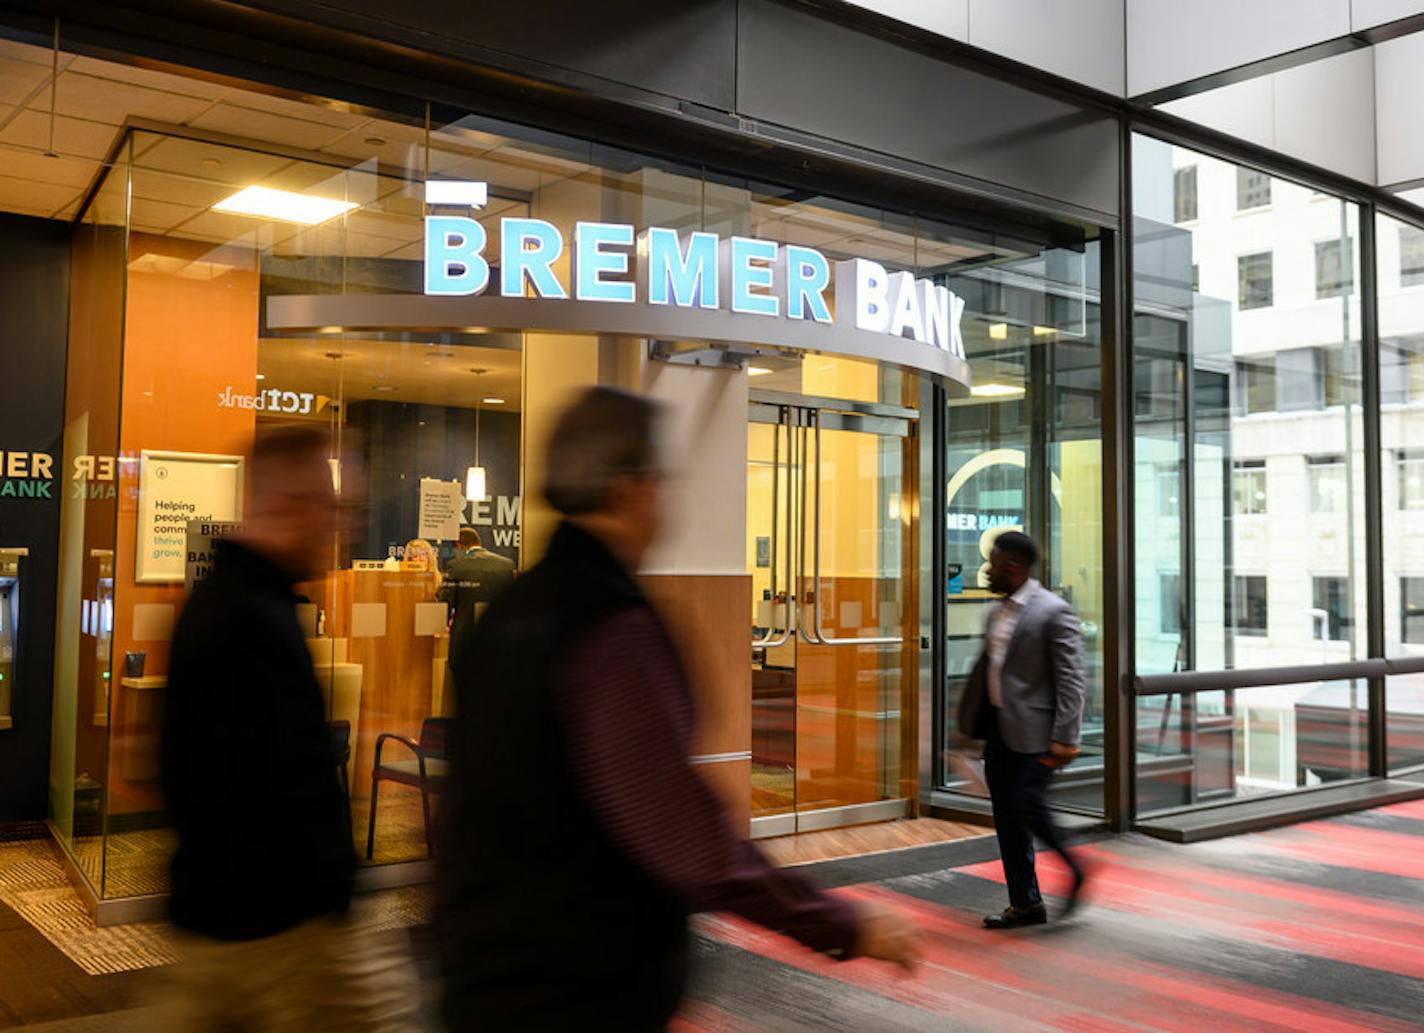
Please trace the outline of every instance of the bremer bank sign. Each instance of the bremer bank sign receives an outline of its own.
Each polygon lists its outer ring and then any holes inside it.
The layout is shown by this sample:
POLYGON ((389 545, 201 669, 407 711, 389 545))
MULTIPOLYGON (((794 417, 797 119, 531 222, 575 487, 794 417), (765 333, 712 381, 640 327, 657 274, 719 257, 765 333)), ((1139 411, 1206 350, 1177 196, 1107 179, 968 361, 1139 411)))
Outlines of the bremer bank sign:
POLYGON ((519 217, 480 220, 473 215, 488 201, 486 183, 434 181, 427 183, 422 293, 273 295, 266 299, 266 327, 296 333, 449 332, 472 334, 491 332, 608 335, 708 346, 688 352, 698 363, 707 349, 722 353, 711 362, 731 365, 768 350, 833 354, 887 363, 939 376, 952 396, 968 395, 971 378, 960 329, 965 302, 942 285, 859 257, 833 263, 815 248, 749 237, 607 222, 579 222, 569 232, 544 219, 519 217))
MULTIPOLYGON (((467 296, 485 293, 495 280, 501 297, 653 306, 685 310, 725 310, 733 314, 852 326, 859 331, 909 339, 964 359, 960 324, 965 302, 943 286, 905 271, 891 272, 879 263, 857 257, 831 264, 817 249, 754 238, 651 227, 639 233, 632 224, 578 221, 570 243, 556 225, 538 218, 505 217, 498 224, 500 268, 494 271, 484 254, 489 242, 485 225, 470 216, 436 213, 425 218, 424 293, 433 296, 467 296), (568 249, 568 283, 555 272, 568 249)), ((484 183, 434 182, 427 184, 427 203, 439 207, 483 207, 488 192, 484 183)))

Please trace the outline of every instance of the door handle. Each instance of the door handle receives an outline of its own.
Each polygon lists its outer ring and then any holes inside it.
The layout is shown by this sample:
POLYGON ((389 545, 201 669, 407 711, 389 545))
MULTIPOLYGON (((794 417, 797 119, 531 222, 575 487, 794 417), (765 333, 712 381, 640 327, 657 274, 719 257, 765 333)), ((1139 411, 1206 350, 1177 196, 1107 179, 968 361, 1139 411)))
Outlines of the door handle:
POLYGON ((772 530, 770 546, 770 586, 772 621, 767 630, 767 635, 762 638, 752 637, 753 649, 777 648, 789 641, 793 632, 795 607, 793 588, 788 571, 787 607, 785 625, 780 635, 775 634, 774 628, 778 591, 777 567, 780 475, 780 433, 784 424, 787 436, 788 495, 787 518, 788 531, 787 548, 789 558, 791 539, 789 535, 792 506, 790 473, 793 453, 788 411, 783 407, 781 411, 782 421, 774 425, 773 436, 772 530))

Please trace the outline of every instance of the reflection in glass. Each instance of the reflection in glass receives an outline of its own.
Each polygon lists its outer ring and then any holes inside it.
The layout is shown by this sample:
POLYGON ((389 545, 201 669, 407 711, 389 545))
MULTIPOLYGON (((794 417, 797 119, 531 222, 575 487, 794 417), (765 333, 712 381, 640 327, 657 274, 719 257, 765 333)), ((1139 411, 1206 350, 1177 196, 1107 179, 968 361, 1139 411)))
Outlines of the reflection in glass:
MULTIPOLYGON (((1102 594, 1101 411, 1096 243, 1089 243, 1080 251, 1051 249, 1027 256, 1011 254, 950 269, 948 285, 966 301, 963 333, 975 382, 972 397, 950 401, 946 424, 947 691, 945 713, 953 716, 965 678, 983 647, 983 628, 995 597, 987 590, 986 563, 995 536, 1008 528, 1023 530, 1036 538, 1044 552, 1039 579, 1074 605, 1082 621, 1089 693, 1084 716, 1084 759, 1054 781, 1058 801, 1092 812, 1102 811, 1102 594)), ((1147 505, 1171 511, 1180 495, 1174 483, 1173 452, 1157 478, 1151 472, 1140 481, 1147 505)), ((1138 376, 1150 379, 1163 371, 1139 369, 1138 376)))

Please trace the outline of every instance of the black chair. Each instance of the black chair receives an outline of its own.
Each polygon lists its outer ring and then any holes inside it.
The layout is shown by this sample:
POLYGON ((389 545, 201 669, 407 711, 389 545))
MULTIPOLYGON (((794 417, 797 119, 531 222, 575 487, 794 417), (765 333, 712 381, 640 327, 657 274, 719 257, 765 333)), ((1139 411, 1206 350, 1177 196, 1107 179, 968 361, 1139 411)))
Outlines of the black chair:
POLYGON ((332 739, 333 756, 337 766, 340 784, 349 806, 350 800, 349 775, 348 771, 351 752, 351 731, 350 722, 345 720, 336 720, 329 723, 332 739))
POLYGON ((373 855, 378 791, 381 781, 390 781, 418 788, 421 794, 428 857, 434 857, 434 848, 429 797, 431 793, 441 793, 448 779, 449 771, 446 749, 447 735, 450 719, 433 717, 423 720, 418 741, 395 733, 382 733, 376 740, 373 769, 366 857, 370 860, 373 855), (414 755, 412 759, 382 761, 382 750, 387 740, 398 742, 414 755))

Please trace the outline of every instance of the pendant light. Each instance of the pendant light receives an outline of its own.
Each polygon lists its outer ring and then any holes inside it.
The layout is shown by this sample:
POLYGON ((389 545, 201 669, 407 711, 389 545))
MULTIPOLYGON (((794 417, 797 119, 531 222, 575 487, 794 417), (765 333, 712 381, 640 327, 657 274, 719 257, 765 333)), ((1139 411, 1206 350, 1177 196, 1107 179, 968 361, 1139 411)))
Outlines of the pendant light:
MULTIPOLYGON (((477 379, 476 407, 475 464, 467 469, 465 485, 465 496, 468 501, 475 502, 487 500, 486 469, 481 465, 480 454, 480 423, 482 399, 483 395, 477 379)), ((478 379, 487 371, 483 369, 471 369, 478 379)))

